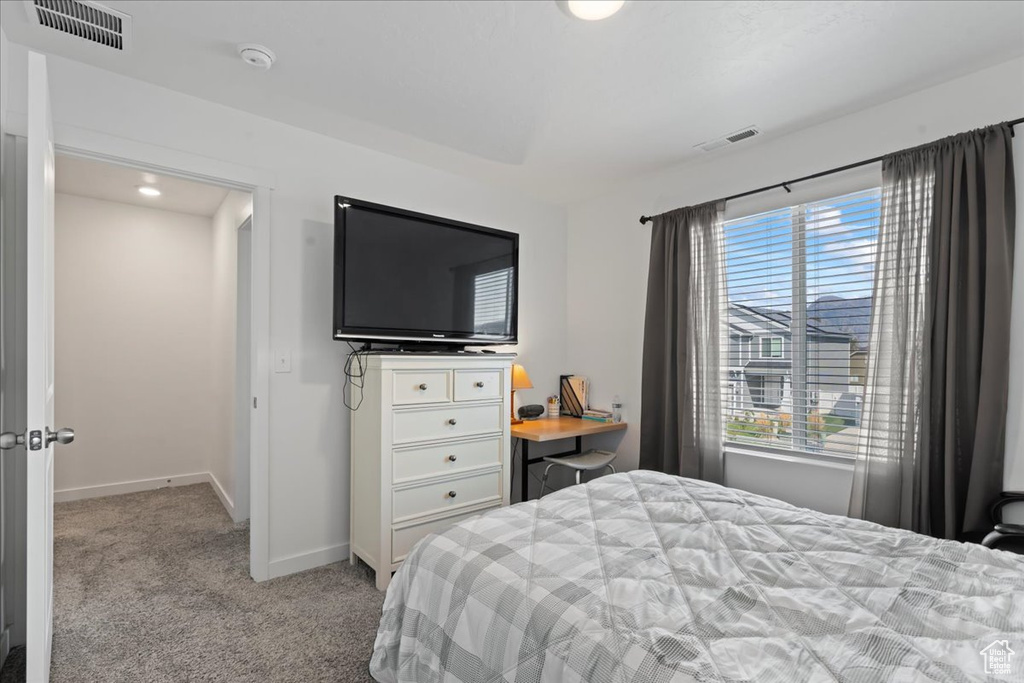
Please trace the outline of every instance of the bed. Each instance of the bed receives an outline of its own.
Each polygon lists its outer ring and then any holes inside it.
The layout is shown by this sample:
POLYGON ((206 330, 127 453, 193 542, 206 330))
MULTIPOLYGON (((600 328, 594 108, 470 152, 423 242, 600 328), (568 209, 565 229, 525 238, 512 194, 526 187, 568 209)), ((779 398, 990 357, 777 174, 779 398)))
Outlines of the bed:
POLYGON ((521 683, 739 681, 1024 681, 1024 557, 975 545, 935 539, 866 522, 819 513, 723 486, 643 470, 608 476, 531 501, 471 518, 419 542, 396 574, 388 591, 370 665, 373 678, 384 683, 450 681, 516 681, 521 683), (997 641, 1020 653, 1010 675, 986 678, 984 648, 997 641))

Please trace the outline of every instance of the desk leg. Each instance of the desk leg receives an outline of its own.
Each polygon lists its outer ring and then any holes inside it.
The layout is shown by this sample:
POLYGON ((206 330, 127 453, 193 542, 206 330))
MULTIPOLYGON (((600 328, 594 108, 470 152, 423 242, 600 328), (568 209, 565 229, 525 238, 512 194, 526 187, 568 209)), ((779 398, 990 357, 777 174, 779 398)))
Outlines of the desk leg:
POLYGON ((525 502, 528 498, 528 480, 529 454, 529 441, 526 439, 521 439, 521 495, 522 493, 521 502, 525 502))

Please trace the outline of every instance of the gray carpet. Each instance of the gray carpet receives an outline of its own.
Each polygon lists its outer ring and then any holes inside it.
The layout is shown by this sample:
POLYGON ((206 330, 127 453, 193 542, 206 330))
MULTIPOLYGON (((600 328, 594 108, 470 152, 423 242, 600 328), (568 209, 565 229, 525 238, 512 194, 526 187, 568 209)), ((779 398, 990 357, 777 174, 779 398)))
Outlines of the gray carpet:
POLYGON ((248 524, 233 524, 212 489, 205 484, 60 504, 55 507, 55 609, 51 679, 54 683, 190 681, 304 683, 323 681, 370 681, 367 668, 383 601, 366 566, 350 567, 348 561, 259 584, 248 577, 248 524))

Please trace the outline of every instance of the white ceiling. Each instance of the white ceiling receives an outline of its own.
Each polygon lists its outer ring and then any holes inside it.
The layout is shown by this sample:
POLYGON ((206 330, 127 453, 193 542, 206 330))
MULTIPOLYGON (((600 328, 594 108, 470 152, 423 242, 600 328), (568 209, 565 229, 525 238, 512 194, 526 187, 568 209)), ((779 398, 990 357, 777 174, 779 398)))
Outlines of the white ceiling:
POLYGON ((224 188, 146 172, 136 169, 59 154, 56 158, 55 186, 56 192, 202 216, 212 217, 230 191, 224 188), (145 197, 137 191, 140 185, 154 186, 161 191, 160 197, 145 197))
POLYGON ((104 3, 133 16, 135 37, 128 55, 29 25, 22 2, 0 2, 0 21, 10 40, 331 136, 449 170, 519 187, 554 202, 590 195, 613 181, 684 161, 699 153, 692 146, 752 124, 762 127, 765 139, 834 118, 1024 54, 1024 2, 629 2, 620 13, 600 23, 572 20, 551 0, 520 2, 415 1, 371 2, 110 2, 104 3), (234 49, 241 42, 262 42, 277 53, 278 63, 267 73, 244 64, 234 49))

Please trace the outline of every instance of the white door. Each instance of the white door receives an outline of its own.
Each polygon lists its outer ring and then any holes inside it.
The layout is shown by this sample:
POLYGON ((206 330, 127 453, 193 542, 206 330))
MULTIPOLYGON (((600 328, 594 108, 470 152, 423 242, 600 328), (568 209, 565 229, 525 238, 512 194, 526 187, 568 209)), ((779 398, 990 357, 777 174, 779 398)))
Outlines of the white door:
POLYGON ((26 678, 31 683, 48 682, 52 639, 53 587, 53 441, 69 442, 74 436, 70 431, 52 432, 54 412, 54 333, 54 149, 46 61, 43 55, 30 52, 28 66, 27 244, 26 271, 27 316, 26 337, 27 400, 25 444, 27 451, 26 638, 26 678))

